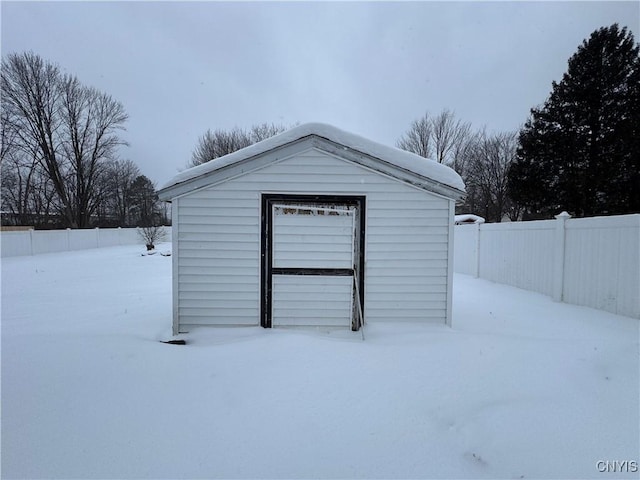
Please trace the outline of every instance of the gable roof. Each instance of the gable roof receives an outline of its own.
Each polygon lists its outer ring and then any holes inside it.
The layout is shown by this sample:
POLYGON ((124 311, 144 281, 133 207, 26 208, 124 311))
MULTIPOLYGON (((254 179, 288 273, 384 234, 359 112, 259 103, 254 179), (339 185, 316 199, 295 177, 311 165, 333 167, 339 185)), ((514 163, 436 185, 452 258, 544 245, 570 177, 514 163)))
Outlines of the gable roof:
MULTIPOLYGON (((461 178, 453 169, 434 161, 400 149, 380 144, 357 135, 349 133, 327 124, 317 123, 306 123, 252 145, 208 162, 188 169, 176 175, 159 190, 158 194, 161 200, 168 200, 205 186, 208 179, 213 179, 223 172, 274 151, 307 140, 316 140, 309 142, 309 148, 316 148, 341 156, 348 155, 349 159, 369 167, 374 166, 377 170, 405 181, 409 181, 424 189, 434 191, 456 199, 464 195, 465 187, 461 178)), ((251 170, 243 168, 239 173, 244 173, 251 170)))

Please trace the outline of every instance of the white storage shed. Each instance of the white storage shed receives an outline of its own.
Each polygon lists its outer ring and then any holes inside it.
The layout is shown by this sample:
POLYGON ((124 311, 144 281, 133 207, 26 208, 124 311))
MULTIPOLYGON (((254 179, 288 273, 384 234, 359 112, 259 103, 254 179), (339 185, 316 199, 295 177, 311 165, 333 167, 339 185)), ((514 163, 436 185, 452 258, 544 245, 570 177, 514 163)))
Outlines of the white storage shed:
POLYGON ((173 240, 173 330, 175 335, 203 325, 260 325, 264 327, 304 325, 349 327, 356 331, 363 322, 388 322, 411 321, 451 324, 454 204, 464 193, 464 183, 458 174, 444 165, 392 147, 385 146, 327 125, 305 124, 228 155, 182 172, 159 191, 160 199, 172 202, 173 240))

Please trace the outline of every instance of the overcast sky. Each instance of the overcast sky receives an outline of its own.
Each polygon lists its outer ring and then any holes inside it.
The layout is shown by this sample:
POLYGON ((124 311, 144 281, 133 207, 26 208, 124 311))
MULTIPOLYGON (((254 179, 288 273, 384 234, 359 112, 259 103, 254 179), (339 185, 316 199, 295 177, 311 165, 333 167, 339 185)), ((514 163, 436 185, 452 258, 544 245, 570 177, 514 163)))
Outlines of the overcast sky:
POLYGON ((130 117, 125 137, 131 146, 122 150, 122 157, 135 161, 144 173, 160 186, 185 167, 199 136, 208 129, 246 127, 255 123, 274 122, 289 125, 314 121, 323 122, 392 146, 416 117, 448 108, 477 128, 485 126, 490 131, 516 130, 527 118, 530 108, 545 101, 553 80, 560 80, 571 55, 593 30, 616 22, 629 27, 639 41, 640 2, 502 2, 496 3, 384 2, 324 3, 298 2, 192 2, 69 2, 2 2, 2 54, 31 50, 122 102, 130 117))

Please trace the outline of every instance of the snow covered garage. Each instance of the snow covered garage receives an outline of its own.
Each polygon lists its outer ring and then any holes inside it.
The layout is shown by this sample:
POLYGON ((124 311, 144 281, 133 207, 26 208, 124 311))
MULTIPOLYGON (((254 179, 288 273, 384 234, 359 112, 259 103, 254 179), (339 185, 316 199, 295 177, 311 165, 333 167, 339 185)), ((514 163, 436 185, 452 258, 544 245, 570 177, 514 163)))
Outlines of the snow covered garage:
POLYGON ((264 327, 301 325, 359 327, 362 322, 420 321, 450 324, 454 210, 455 203, 464 193, 464 183, 451 168, 398 149, 385 146, 324 124, 304 124, 269 139, 178 174, 159 191, 160 199, 172 202, 173 237, 173 329, 176 334, 201 325, 260 325, 264 327))

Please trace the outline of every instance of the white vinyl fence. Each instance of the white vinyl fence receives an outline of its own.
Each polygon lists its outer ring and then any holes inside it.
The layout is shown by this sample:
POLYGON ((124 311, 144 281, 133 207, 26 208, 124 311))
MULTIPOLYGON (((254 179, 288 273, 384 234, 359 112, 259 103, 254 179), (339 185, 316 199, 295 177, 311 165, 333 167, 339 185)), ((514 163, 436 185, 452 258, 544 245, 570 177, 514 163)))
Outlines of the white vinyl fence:
POLYGON ((640 214, 573 219, 568 214, 560 214, 555 220, 486 224, 456 225, 454 232, 454 271, 506 284, 552 296, 555 300, 599 309, 640 319, 640 214))
MULTIPOLYGON (((97 228, 93 229, 40 230, 14 231, 4 231, 0 233, 0 249, 2 257, 7 257, 88 249, 131 244, 144 244, 136 228, 108 228, 104 229, 97 228)), ((171 241, 171 227, 164 227, 166 235, 164 241, 171 241)))

